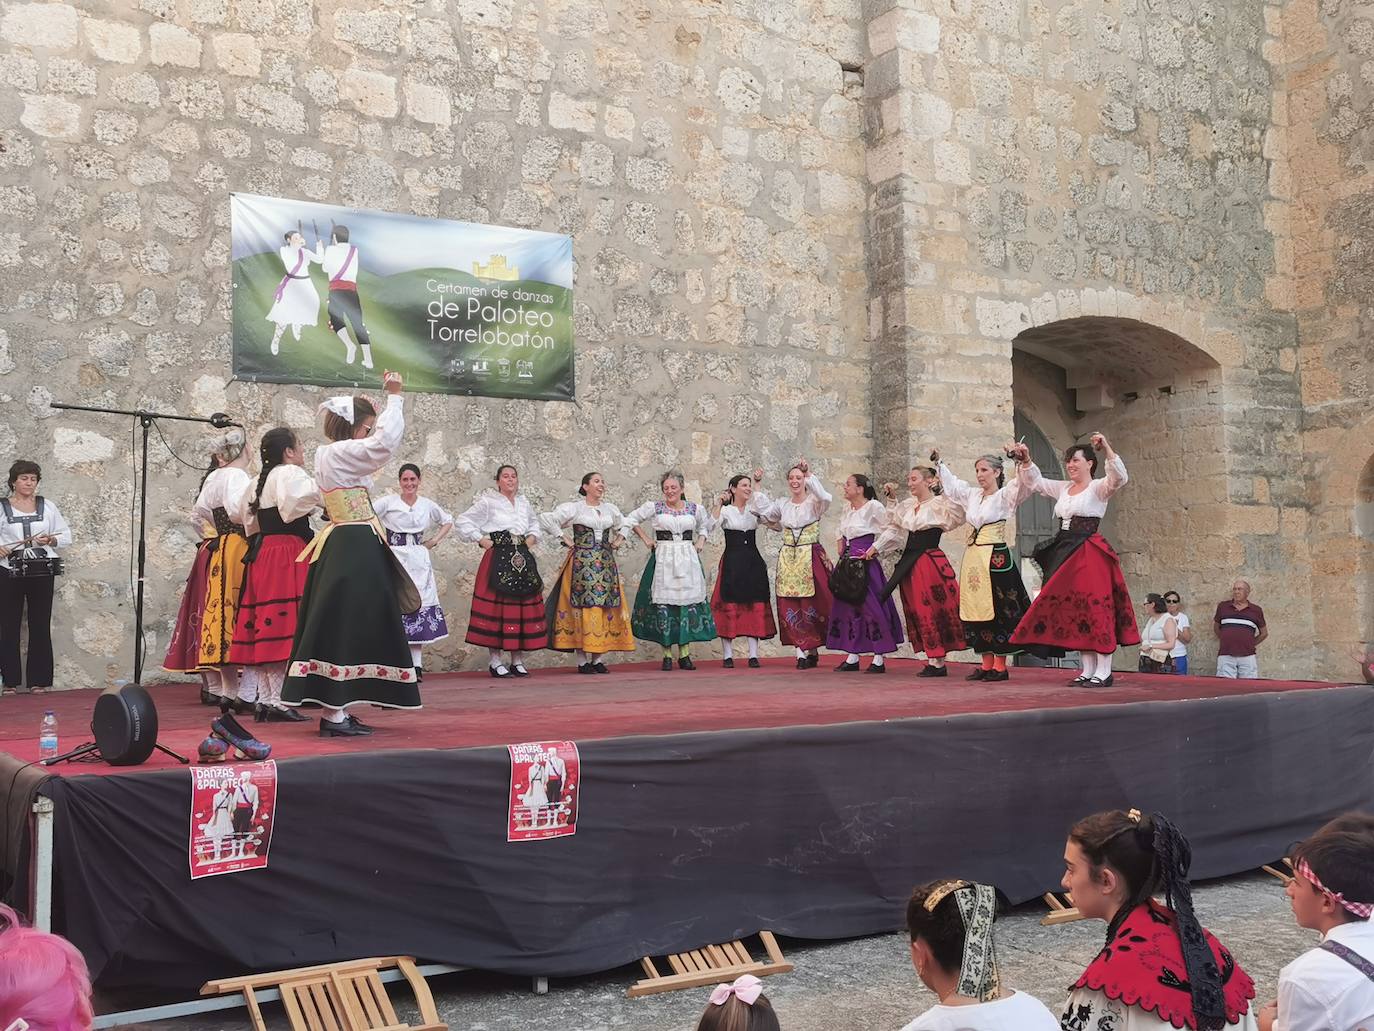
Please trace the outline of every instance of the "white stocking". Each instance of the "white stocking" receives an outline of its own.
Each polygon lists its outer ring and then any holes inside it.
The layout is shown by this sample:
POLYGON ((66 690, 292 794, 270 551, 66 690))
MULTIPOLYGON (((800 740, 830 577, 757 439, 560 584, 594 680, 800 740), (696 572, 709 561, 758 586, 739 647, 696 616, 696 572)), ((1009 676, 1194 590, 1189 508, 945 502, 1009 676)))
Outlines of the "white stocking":
POLYGON ((748 651, 749 658, 754 659, 758 658, 758 650, 759 640, 755 637, 747 637, 748 651))
POLYGON ((261 665, 258 669, 260 698, 268 705, 282 708, 281 695, 287 668, 287 662, 279 662, 261 665))
POLYGON ((722 638, 721 640, 722 644, 723 656, 726 659, 733 659, 733 641, 727 638, 722 638))
POLYGON ((422 668, 422 645, 414 643, 410 644, 410 651, 412 659, 412 665, 417 668, 422 668))
POLYGON ((259 698, 260 682, 256 668, 249 666, 244 669, 239 681, 237 695, 239 700, 248 703, 255 703, 259 698))

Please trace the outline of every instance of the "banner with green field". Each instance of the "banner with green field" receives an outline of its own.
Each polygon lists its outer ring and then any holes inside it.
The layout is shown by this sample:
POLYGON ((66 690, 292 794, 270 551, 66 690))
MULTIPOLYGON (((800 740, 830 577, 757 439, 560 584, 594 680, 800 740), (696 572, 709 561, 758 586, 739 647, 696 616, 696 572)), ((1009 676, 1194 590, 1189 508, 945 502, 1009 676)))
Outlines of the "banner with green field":
POLYGON ((572 244, 569 236, 236 193, 231 198, 233 373, 239 379, 275 383, 303 383, 344 388, 379 387, 384 369, 402 372, 408 390, 542 400, 574 399, 572 244))

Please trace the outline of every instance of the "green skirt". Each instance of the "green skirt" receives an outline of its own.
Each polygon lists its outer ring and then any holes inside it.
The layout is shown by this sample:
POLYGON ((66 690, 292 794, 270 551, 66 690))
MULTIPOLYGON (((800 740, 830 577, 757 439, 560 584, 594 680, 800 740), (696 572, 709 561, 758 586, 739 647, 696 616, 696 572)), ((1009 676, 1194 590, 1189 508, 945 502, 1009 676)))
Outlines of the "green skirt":
POLYGON ((652 590, 657 557, 651 552, 641 577, 632 612, 631 628, 635 638, 667 647, 714 640, 718 635, 708 600, 691 605, 667 605, 653 603, 652 590))

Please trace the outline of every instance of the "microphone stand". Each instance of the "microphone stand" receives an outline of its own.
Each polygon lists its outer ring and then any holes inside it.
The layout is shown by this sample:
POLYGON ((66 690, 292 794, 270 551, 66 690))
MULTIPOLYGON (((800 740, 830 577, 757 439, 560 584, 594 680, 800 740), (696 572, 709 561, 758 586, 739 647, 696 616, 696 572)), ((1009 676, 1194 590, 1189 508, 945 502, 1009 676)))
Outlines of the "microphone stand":
POLYGON ((143 622, 146 555, 146 522, 149 433, 154 422, 160 419, 208 424, 220 428, 239 425, 220 413, 207 417, 186 416, 167 413, 76 405, 51 402, 49 407, 60 410, 93 412, 98 414, 128 416, 136 419, 142 428, 140 489, 135 606, 135 626, 133 683, 141 683, 144 658, 144 631, 143 622))

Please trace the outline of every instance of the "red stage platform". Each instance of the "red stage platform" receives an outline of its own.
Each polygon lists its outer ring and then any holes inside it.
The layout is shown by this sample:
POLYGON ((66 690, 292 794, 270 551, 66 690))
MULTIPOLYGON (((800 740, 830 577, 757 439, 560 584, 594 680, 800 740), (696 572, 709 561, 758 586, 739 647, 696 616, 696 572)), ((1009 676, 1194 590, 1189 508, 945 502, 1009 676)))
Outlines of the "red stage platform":
MULTIPOLYGON (((1084 689, 1065 686, 1075 671, 1043 668, 1013 668, 1011 681, 991 685, 963 679, 975 667, 951 664, 949 678, 916 678, 921 662, 891 659, 885 676, 833 672, 837 657, 826 655, 818 669, 798 672, 793 659, 765 659, 761 669, 721 668, 719 660, 702 660, 697 671, 662 672, 657 662, 614 665, 608 675, 584 675, 558 668, 536 670, 529 678, 496 680, 485 673, 432 674, 422 683, 423 710, 407 711, 357 707, 354 712, 378 731, 369 738, 320 738, 314 712, 310 723, 291 724, 241 722, 274 748, 273 758, 400 749, 477 747, 545 739, 595 740, 630 736, 803 726, 1079 707, 1151 701, 1174 701, 1333 687, 1324 683, 1118 673, 1111 689, 1084 689)), ((37 730, 44 710, 50 708, 57 714, 63 751, 86 741, 96 690, 80 690, 0 699, 0 749, 26 762, 37 758, 37 730)), ((158 709, 161 743, 195 761, 198 743, 206 736, 214 711, 200 705, 197 685, 177 684, 150 688, 158 709)), ((129 773, 101 764, 55 766, 55 773, 129 773)), ((140 770, 176 767, 176 761, 156 752, 140 770)))

